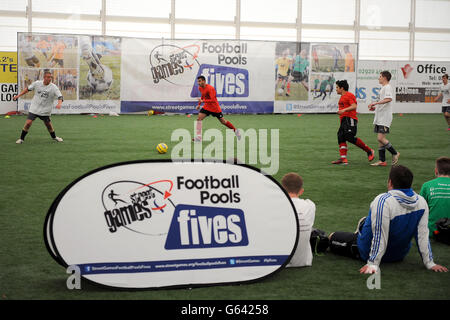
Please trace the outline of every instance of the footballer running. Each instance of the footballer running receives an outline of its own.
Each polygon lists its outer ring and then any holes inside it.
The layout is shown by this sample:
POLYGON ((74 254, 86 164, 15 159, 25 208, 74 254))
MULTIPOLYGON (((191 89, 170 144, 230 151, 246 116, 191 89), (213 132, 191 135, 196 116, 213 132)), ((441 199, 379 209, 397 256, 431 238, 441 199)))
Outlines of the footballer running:
POLYGON ((235 128, 233 124, 223 118, 222 110, 221 109, 216 96, 216 91, 214 87, 206 83, 206 80, 204 76, 198 76, 197 81, 199 86, 199 90, 201 94, 201 98, 198 99, 198 106, 195 108, 199 111, 196 123, 196 137, 191 140, 199 143, 202 139, 202 120, 206 117, 210 115, 217 118, 222 124, 229 128, 233 130, 238 139, 242 138, 241 137, 239 130, 235 128), (205 105, 200 109, 202 103, 205 105))
POLYGON ((332 164, 343 165, 348 165, 347 154, 347 141, 354 144, 367 153, 369 162, 374 159, 374 150, 367 146, 361 139, 356 137, 357 129, 357 123, 358 119, 356 114, 357 104, 356 97, 350 92, 348 92, 349 86, 346 80, 340 80, 336 82, 336 92, 341 96, 338 105, 339 107, 338 112, 340 119, 340 126, 337 134, 339 147, 340 158, 336 161, 332 161, 332 164))

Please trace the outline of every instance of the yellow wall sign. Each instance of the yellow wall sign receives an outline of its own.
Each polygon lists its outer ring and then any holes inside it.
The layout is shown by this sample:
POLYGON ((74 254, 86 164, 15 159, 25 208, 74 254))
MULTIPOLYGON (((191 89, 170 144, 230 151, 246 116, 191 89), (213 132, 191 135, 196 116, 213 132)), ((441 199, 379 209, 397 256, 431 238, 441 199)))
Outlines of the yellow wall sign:
POLYGON ((15 52, 0 52, 0 83, 17 83, 17 53, 15 52))
POLYGON ((6 113, 10 111, 15 111, 17 108, 17 103, 12 100, 13 96, 17 94, 17 52, 0 52, 0 114, 6 113))

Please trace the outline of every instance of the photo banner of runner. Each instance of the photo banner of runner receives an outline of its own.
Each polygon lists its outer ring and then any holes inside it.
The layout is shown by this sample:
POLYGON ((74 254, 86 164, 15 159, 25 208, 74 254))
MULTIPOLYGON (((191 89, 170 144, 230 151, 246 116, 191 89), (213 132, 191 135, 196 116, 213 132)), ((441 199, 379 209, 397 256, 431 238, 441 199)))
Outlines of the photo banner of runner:
MULTIPOLYGON (((350 83, 350 92, 356 92, 357 44, 344 44, 227 40, 183 40, 145 39, 97 36, 18 33, 18 78, 19 92, 34 81, 42 78, 46 68, 53 73, 53 81, 60 89, 64 98, 63 107, 53 113, 129 113, 153 111, 180 113, 196 113, 197 99, 200 95, 196 77, 203 75, 208 83, 216 89, 218 99, 224 113, 283 113, 336 112, 339 97, 335 90, 335 81, 345 79, 350 83)), ((28 111, 33 93, 29 93, 19 100, 18 109, 28 111)))

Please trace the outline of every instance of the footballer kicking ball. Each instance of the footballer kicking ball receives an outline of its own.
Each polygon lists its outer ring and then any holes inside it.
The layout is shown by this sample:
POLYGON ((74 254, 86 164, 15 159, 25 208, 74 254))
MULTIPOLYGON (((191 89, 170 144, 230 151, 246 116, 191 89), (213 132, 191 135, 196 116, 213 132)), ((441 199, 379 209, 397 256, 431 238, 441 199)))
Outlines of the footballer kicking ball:
POLYGON ((168 151, 168 147, 165 143, 161 143, 159 144, 158 144, 156 148, 159 153, 162 154, 166 153, 168 151))

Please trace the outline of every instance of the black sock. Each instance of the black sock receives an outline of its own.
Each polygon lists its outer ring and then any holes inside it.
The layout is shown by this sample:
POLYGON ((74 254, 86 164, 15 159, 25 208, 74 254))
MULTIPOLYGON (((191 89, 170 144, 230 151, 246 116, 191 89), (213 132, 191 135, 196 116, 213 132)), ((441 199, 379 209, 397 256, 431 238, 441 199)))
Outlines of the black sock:
POLYGON ((24 140, 26 135, 27 135, 28 131, 26 131, 22 130, 20 139, 24 140))
POLYGON ((385 146, 381 147, 378 149, 379 155, 379 160, 383 162, 385 162, 385 147, 383 147, 385 146))
POLYGON ((51 137, 54 139, 56 138, 56 136, 55 132, 50 132, 51 137))
POLYGON ((384 146, 392 155, 396 155, 397 153, 397 152, 393 147, 391 143, 389 142, 388 144, 384 146))

